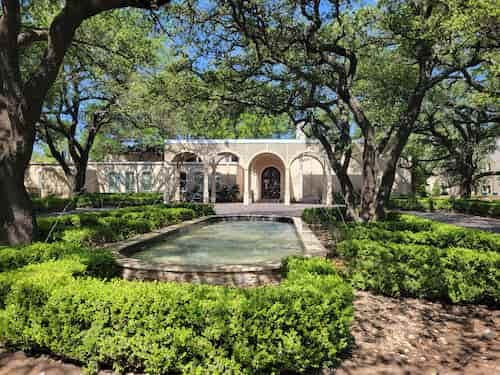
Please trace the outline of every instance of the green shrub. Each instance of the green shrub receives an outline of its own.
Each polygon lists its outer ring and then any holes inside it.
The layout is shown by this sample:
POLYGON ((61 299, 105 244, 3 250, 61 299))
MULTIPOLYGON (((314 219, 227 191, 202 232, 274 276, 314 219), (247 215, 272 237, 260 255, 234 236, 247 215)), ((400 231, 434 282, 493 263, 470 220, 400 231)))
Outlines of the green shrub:
POLYGON ((136 206, 157 204, 162 203, 163 199, 162 193, 152 192, 145 192, 141 193, 87 193, 79 195, 76 201, 77 207, 83 208, 87 208, 91 207, 95 208, 112 207, 136 206))
POLYGON ((62 198, 54 196, 48 196, 44 198, 32 198, 33 208, 35 212, 42 213, 56 212, 57 211, 72 210, 76 208, 76 204, 74 198, 62 198))
POLYGON ((500 235, 483 231, 434 222, 425 220, 420 227, 421 231, 418 231, 418 222, 411 224, 399 221, 388 221, 366 224, 349 224, 345 230, 344 238, 361 240, 365 239, 381 242, 387 242, 433 246, 438 248, 459 247, 483 251, 500 251, 500 235))
POLYGON ((351 341, 349 329, 353 314, 352 304, 353 296, 351 287, 339 277, 327 261, 292 258, 286 264, 286 278, 280 285, 257 288, 240 289, 188 284, 147 282, 132 282, 120 280, 105 281, 85 278, 85 270, 77 263, 66 260, 27 267, 0 279, 0 288, 6 306, 0 313, 0 340, 23 350, 43 349, 86 364, 93 371, 105 364, 117 371, 143 371, 150 374, 177 372, 189 374, 220 373, 276 373, 282 370, 303 372, 331 366, 337 363, 351 341), (12 280, 6 289, 2 280, 12 280))
POLYGON ((306 223, 313 224, 325 224, 330 223, 336 221, 341 221, 345 219, 346 215, 346 208, 338 206, 340 207, 326 208, 327 207, 312 208, 308 208, 304 209, 302 214, 302 218, 306 223))
POLYGON ((500 218, 500 200, 494 201, 472 200, 467 200, 457 199, 452 202, 453 210, 464 213, 469 214, 483 216, 488 216, 500 218))
POLYGON ((396 209, 404 210, 423 211, 427 211, 432 212, 438 210, 452 210, 453 208, 452 200, 445 198, 421 198, 409 197, 407 198, 392 198, 389 203, 389 208, 396 209))
MULTIPOLYGON (((41 213, 56 212, 67 210, 73 210, 76 208, 94 208, 131 207, 151 205, 163 205, 163 199, 162 193, 148 192, 142 193, 85 193, 69 198, 62 198, 53 196, 49 196, 44 198, 32 198, 34 210, 41 213)), ((167 206, 174 208, 189 208, 194 210, 198 216, 214 215, 214 211, 212 206, 196 203, 174 203, 167 206)))
POLYGON ((500 201, 489 201, 470 199, 437 198, 419 198, 417 199, 413 197, 403 198, 397 198, 390 199, 389 208, 394 209, 420 211, 431 211, 441 210, 452 211, 469 214, 483 216, 500 217, 500 201))
MULTIPOLYGON (((335 222, 336 238, 340 238, 335 250, 345 261, 347 274, 356 287, 391 296, 410 296, 444 300, 455 303, 484 303, 497 306, 500 304, 500 234, 459 227, 409 215, 391 213, 386 220, 367 223, 345 223, 335 222)), ((315 220, 316 216, 312 218, 305 216, 308 221, 315 220)), ((324 216, 320 221, 333 219, 324 216)))
POLYGON ((347 268, 354 285, 359 288, 372 290, 390 296, 410 296, 444 300, 456 303, 483 303, 500 306, 500 253, 494 252, 479 252, 469 249, 452 248, 444 249, 430 246, 398 244, 388 242, 382 243, 369 240, 345 240, 338 245, 337 250, 347 261, 347 268))
POLYGON ((174 206, 166 205, 156 205, 152 206, 131 207, 100 212, 70 214, 61 216, 43 217, 37 219, 39 240, 74 242, 84 244, 96 244, 119 241, 140 233, 144 233, 164 226, 177 224, 183 221, 207 214, 211 214, 213 210, 211 206, 201 205, 186 205, 190 207, 196 207, 196 210, 178 205, 174 206))
POLYGON ((31 245, 18 247, 5 247, 0 250, 0 272, 10 271, 32 264, 42 263, 47 261, 63 259, 69 257, 79 257, 82 263, 87 266, 91 275, 99 275, 99 277, 112 277, 116 275, 117 271, 113 257, 109 251, 105 250, 93 249, 73 243, 54 242, 49 244, 45 243, 35 243, 31 245), (103 269, 98 269, 101 264, 103 269))

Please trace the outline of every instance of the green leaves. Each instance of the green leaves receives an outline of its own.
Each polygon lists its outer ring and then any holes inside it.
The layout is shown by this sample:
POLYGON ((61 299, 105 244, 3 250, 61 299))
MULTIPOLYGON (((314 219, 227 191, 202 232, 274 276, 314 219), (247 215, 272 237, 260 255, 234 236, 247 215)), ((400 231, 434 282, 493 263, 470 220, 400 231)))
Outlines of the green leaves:
POLYGON ((4 291, 3 280, 9 280, 9 287, 5 288, 6 306, 0 312, 0 339, 27 350, 40 347, 71 359, 83 362, 91 372, 96 372, 103 364, 119 372, 141 371, 153 374, 176 372, 188 374, 227 373, 233 374, 278 373, 283 370, 304 372, 327 367, 337 363, 351 341, 349 330, 353 315, 352 305, 353 295, 351 287, 338 276, 327 260, 291 258, 286 265, 289 277, 280 285, 249 289, 240 289, 176 283, 109 281, 78 277, 84 268, 76 259, 31 265, 15 273, 0 274, 0 291, 4 291))
MULTIPOLYGON (((354 286, 390 296, 409 296, 450 301, 454 303, 485 303, 497 307, 500 303, 500 235, 492 233, 458 227, 408 215, 396 215, 388 220, 364 224, 351 223, 341 230, 342 234, 334 233, 334 237, 340 237, 335 249, 346 264, 346 273, 354 286)), ((304 215, 305 221, 326 223, 333 221, 323 213, 311 211, 304 215)))

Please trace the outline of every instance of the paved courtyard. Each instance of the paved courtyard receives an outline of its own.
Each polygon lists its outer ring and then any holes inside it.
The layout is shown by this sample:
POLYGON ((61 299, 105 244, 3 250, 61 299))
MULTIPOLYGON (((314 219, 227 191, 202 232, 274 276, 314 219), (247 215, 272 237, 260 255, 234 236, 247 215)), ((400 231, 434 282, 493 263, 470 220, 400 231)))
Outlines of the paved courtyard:
POLYGON ((219 203, 215 205, 216 214, 221 215, 234 215, 238 214, 251 215, 271 215, 295 217, 300 217, 304 209, 315 207, 325 207, 320 204, 296 204, 286 205, 278 203, 254 203, 249 205, 245 205, 241 203, 219 203))

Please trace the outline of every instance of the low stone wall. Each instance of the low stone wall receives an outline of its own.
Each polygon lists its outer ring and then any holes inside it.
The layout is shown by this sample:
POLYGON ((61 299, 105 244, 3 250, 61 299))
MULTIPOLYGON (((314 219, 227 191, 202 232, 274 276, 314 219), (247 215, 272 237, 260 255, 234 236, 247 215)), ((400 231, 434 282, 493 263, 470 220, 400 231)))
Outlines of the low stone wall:
POLYGON ((282 217, 278 216, 244 215, 236 215, 234 216, 211 216, 185 222, 148 233, 128 240, 113 244, 111 248, 115 255, 118 263, 123 269, 122 275, 125 279, 134 280, 151 280, 189 282, 242 287, 265 285, 279 282, 281 278, 281 262, 263 262, 254 264, 230 265, 219 264, 215 265, 182 265, 163 263, 151 263, 130 257, 134 253, 141 250, 144 245, 161 240, 165 240, 169 236, 181 234, 198 226, 224 221, 275 221, 293 224, 304 250, 303 256, 316 256, 323 257, 327 256, 327 251, 307 225, 299 218, 282 217))

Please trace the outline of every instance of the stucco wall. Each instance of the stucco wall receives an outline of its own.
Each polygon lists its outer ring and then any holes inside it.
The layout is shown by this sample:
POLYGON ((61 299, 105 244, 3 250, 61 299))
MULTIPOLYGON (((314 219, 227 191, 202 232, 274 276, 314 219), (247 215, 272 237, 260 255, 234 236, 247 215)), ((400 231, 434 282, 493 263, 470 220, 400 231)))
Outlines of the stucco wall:
MULTIPOLYGON (((211 161, 220 160, 222 156, 233 155, 233 160, 225 159, 220 161, 216 170, 221 182, 228 185, 237 183, 243 196, 245 189, 245 173, 249 172, 250 178, 249 185, 252 201, 259 201, 261 197, 261 178, 263 170, 272 166, 280 171, 281 201, 285 199, 286 179, 289 179, 290 201, 319 202, 326 194, 326 182, 323 165, 328 165, 320 144, 304 140, 220 140, 187 142, 171 141, 166 142, 163 162, 151 161, 113 161, 98 163, 89 163, 85 188, 90 192, 111 192, 110 175, 115 174, 118 192, 126 192, 127 178, 134 183, 129 184, 130 191, 139 192, 144 190, 141 181, 144 172, 152 175, 152 191, 166 192, 170 198, 174 198, 178 191, 180 173, 199 173, 202 177, 205 170, 211 175, 211 161), (194 153, 199 157, 193 162, 179 162, 179 155, 184 153, 194 153)), ((50 164, 39 164, 33 163, 27 171, 26 184, 30 190, 43 196, 50 195, 69 195, 70 187, 60 167, 50 164)), ((356 189, 361 189, 361 169, 358 162, 360 155, 359 150, 354 152, 349 173, 356 189)), ((406 171, 398 171, 395 186, 395 192, 408 194, 410 184, 406 171)), ((334 177, 333 191, 340 191, 338 180, 334 177)), ((188 179, 190 185, 185 188, 192 188, 193 179, 188 179)))

